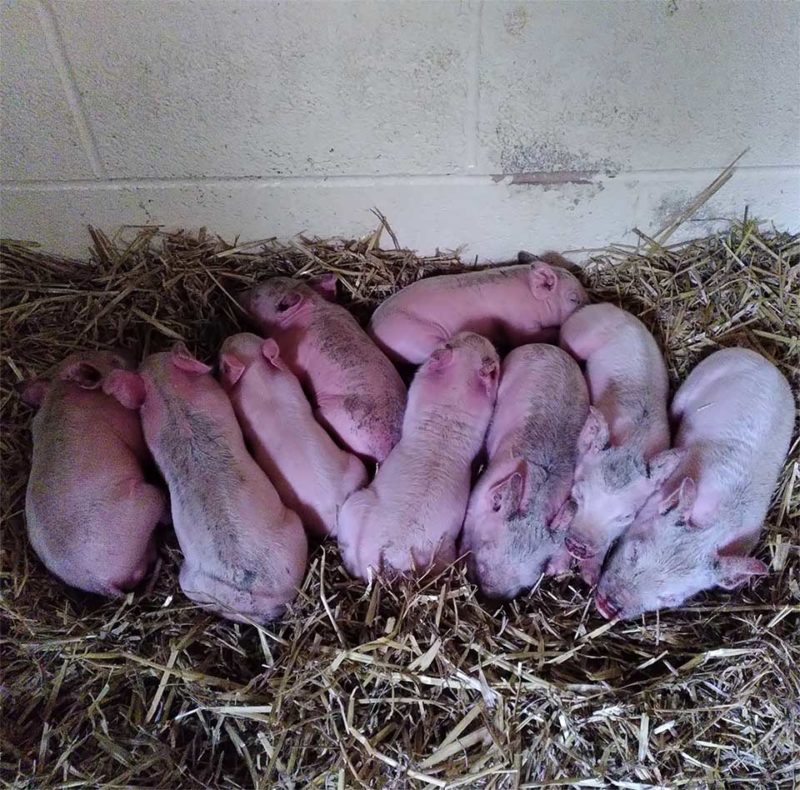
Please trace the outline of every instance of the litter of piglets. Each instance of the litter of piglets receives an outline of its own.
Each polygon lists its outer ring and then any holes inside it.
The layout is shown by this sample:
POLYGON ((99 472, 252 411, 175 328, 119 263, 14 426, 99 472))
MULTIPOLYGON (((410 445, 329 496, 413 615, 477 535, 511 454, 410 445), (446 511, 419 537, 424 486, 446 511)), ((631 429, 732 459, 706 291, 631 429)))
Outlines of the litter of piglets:
POLYGON ((156 558, 152 534, 160 518, 171 522, 185 558, 178 583, 188 598, 235 621, 266 623, 281 615, 301 589, 308 551, 306 533, 336 535, 346 570, 364 580, 428 574, 465 560, 471 577, 487 596, 511 598, 531 588, 543 573, 567 573, 573 554, 588 585, 597 586, 596 609, 610 620, 679 605, 698 592, 718 586, 734 588, 769 570, 749 553, 755 546, 791 442, 795 405, 789 383, 775 366, 751 349, 717 350, 695 368, 668 404, 668 370, 654 337, 636 317, 611 303, 592 304, 566 261, 521 251, 516 265, 420 279, 390 297, 373 315, 369 328, 380 349, 346 308, 336 303, 337 278, 267 278, 237 298, 259 335, 229 337, 222 345, 222 385, 182 342, 145 358, 136 372, 110 351, 70 354, 48 382, 39 379, 27 385, 28 401, 41 401, 25 508, 31 542, 45 565, 68 585, 115 596, 140 584, 156 558), (245 354, 235 352, 248 338, 251 358, 290 377, 294 390, 272 392, 277 376, 261 376, 243 401, 245 354), (148 451, 160 473, 166 491, 144 482, 148 451), (390 358, 417 367, 406 386, 390 358), (318 491, 327 516, 305 504, 318 491), (285 416, 267 428, 266 408, 285 416), (485 467, 471 494, 475 467, 485 467), (290 461, 305 446, 305 463, 290 461))

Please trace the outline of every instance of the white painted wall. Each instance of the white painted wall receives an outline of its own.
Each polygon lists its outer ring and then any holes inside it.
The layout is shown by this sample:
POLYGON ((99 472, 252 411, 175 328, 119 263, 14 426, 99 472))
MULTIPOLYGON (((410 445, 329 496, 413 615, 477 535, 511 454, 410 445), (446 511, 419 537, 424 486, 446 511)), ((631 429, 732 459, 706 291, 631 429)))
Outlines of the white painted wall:
POLYGON ((2 236, 37 240, 56 252, 82 255, 88 243, 86 223, 113 230, 118 224, 162 223, 171 227, 209 227, 229 237, 362 234, 374 227, 373 205, 385 212, 403 242, 424 252, 463 245, 478 257, 505 258, 521 247, 571 249, 630 239, 633 226, 654 232, 746 147, 750 149, 734 177, 701 212, 699 223, 684 233, 703 233, 715 217, 740 215, 744 208, 785 228, 800 230, 800 2, 796 0, 531 0, 525 3, 500 0, 285 0, 2 0, 2 146, 2 236))

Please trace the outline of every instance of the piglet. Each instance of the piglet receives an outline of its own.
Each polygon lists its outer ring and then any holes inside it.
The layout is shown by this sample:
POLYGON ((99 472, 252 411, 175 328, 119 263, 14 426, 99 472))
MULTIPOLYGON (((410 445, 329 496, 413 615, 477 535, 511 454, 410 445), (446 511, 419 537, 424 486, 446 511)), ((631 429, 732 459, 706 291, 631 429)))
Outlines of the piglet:
POLYGON ((677 393, 671 408, 671 416, 678 425, 676 444, 686 454, 659 496, 649 502, 609 556, 597 589, 596 606, 604 617, 632 618, 644 612, 679 605, 698 592, 718 586, 731 589, 769 571, 765 563, 748 555, 755 546, 790 444, 795 415, 794 399, 787 381, 772 364, 753 351, 734 347, 716 352, 697 365, 677 393))
POLYGON ((220 351, 219 364, 221 382, 229 396, 243 432, 256 460, 275 486, 283 502, 298 514, 307 528, 320 535, 334 534, 337 511, 351 493, 367 484, 367 472, 361 460, 338 447, 313 416, 311 408, 298 380, 283 361, 275 339, 263 339, 248 332, 227 338, 220 351))
POLYGON ((629 526, 647 500, 675 469, 681 454, 670 450, 670 433, 667 414, 668 378, 663 357, 652 335, 638 319, 616 306, 606 303, 583 307, 561 327, 560 345, 578 359, 584 361, 592 407, 578 440, 578 460, 572 492, 576 512, 565 542, 572 554, 581 560, 581 572, 586 582, 593 584, 597 581, 604 557, 609 547, 629 526))
POLYGON ((106 596, 116 596, 136 586, 146 576, 156 556, 153 532, 158 522, 166 518, 166 498, 160 490, 145 481, 143 467, 149 458, 137 415, 128 411, 101 390, 103 380, 113 371, 131 368, 131 362, 120 352, 97 351, 72 354, 57 367, 52 380, 35 379, 23 388, 22 399, 39 409, 33 421, 33 456, 26 496, 26 520, 31 545, 49 570, 69 585, 106 596))
MULTIPOLYGON (((368 330, 379 346, 396 361, 417 364, 425 360, 435 348, 460 331, 476 332, 496 342, 517 346, 534 341, 549 340, 563 322, 579 307, 588 301, 586 293, 576 278, 563 266, 553 265, 524 251, 518 254, 519 265, 499 267, 478 271, 424 278, 408 286, 382 303, 373 314, 368 330)), ((564 259, 550 254, 549 259, 564 259)))
POLYGON ((222 388, 210 374, 210 367, 193 357, 181 342, 169 352, 153 354, 146 359, 139 372, 117 371, 106 379, 103 387, 128 408, 140 409, 145 439, 168 485, 172 502, 172 519, 184 557, 179 583, 189 599, 232 620, 265 622, 281 614, 295 596, 303 578, 308 545, 299 517, 282 503, 273 485, 248 453, 230 401, 222 388))
POLYGON ((582 371, 570 356, 553 345, 531 344, 514 349, 504 360, 496 407, 487 438, 488 465, 476 484, 469 502, 461 543, 462 553, 468 553, 469 573, 486 595, 496 598, 513 598, 524 589, 532 586, 542 573, 558 573, 569 569, 570 557, 564 545, 564 533, 572 514, 568 499, 572 483, 576 457, 576 440, 588 414, 588 393, 582 371))
POLYGON ((496 396, 499 366, 497 353, 489 341, 473 333, 460 333, 438 348, 417 372, 410 387, 408 405, 403 424, 402 438, 379 469, 373 484, 349 497, 340 511, 338 537, 344 563, 351 574, 367 579, 376 572, 390 577, 416 571, 437 570, 454 561, 456 540, 462 525, 469 495, 472 462, 481 448, 496 396))
POLYGON ((336 277, 329 275, 305 282, 285 277, 272 277, 241 296, 241 303, 260 332, 276 340, 283 359, 310 395, 316 408, 315 416, 346 448, 371 460, 382 462, 399 439, 407 392, 398 371, 365 333, 347 309, 335 303, 336 277))

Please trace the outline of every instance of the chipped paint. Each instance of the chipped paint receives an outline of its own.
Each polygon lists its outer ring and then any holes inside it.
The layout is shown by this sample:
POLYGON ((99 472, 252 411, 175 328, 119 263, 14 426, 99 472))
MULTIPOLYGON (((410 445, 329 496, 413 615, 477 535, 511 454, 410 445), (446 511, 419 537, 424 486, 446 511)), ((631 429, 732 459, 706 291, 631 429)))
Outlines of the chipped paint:
POLYGON ((528 12, 524 5, 519 5, 507 13, 504 18, 503 23, 506 31, 510 36, 519 37, 525 28, 528 22, 528 12))
POLYGON ((620 164, 608 158, 595 158, 583 150, 570 150, 554 141, 537 139, 531 140, 518 130, 509 128, 504 124, 499 124, 496 131, 499 148, 499 162, 501 170, 504 174, 573 173, 604 174, 610 176, 616 175, 622 168, 620 164))

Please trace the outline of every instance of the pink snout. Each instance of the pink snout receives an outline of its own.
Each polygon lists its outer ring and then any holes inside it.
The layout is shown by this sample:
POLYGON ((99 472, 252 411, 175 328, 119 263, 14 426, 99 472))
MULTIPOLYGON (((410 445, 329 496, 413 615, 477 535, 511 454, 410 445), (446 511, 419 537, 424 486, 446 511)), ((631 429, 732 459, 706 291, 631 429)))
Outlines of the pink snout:
POLYGON ((477 557, 474 551, 466 555, 467 574, 469 579, 480 588, 481 593, 487 598, 494 601, 511 600, 535 583, 535 578, 528 579, 525 572, 509 563, 506 559, 497 556, 497 551, 492 551, 487 557, 485 552, 479 550, 477 557))
POLYGON ((565 537, 565 545, 572 556, 580 560, 584 560, 594 556, 597 552, 596 548, 588 542, 572 536, 565 537))
POLYGON ((609 620, 613 619, 618 616, 622 609, 622 606, 613 598, 598 592, 595 596, 595 600, 596 608, 602 616, 609 620))

